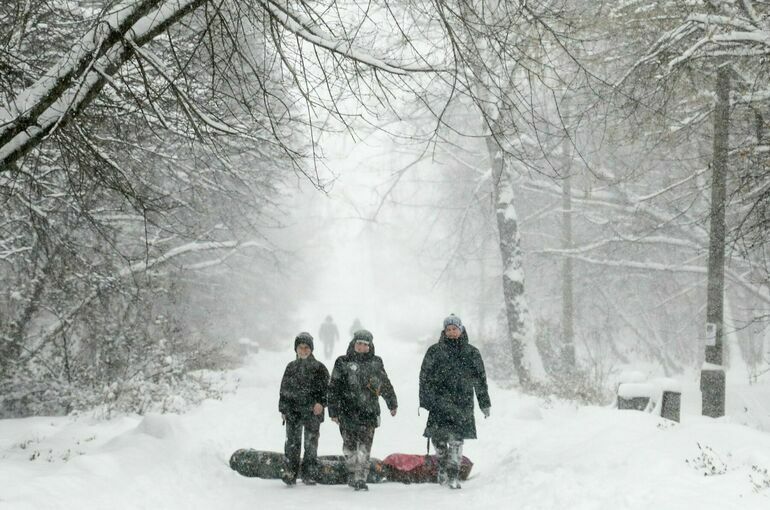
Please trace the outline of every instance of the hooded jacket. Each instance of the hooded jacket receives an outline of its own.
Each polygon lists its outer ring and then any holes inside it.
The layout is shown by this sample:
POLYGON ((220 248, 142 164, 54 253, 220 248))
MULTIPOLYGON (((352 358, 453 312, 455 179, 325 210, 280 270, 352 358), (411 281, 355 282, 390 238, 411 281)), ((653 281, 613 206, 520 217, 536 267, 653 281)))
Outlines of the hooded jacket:
MULTIPOLYGON (((317 402, 326 408, 327 402, 327 390, 329 378, 329 373, 325 366, 311 355, 305 360, 298 358, 287 365, 281 382, 279 398, 279 412, 292 418, 308 418, 313 417, 312 409, 317 402)), ((319 417, 319 421, 323 421, 323 412, 319 417)))
POLYGON ((448 339, 442 331, 439 341, 428 349, 423 360, 419 380, 419 393, 420 407, 428 409, 429 415, 424 437, 443 438, 451 434, 458 438, 467 439, 476 439, 474 412, 474 390, 481 409, 491 407, 484 366, 479 350, 470 344, 464 329, 459 339, 455 340, 448 339))
POLYGON ((329 417, 340 419, 340 426, 344 428, 356 428, 364 426, 378 426, 380 413, 379 397, 382 396, 391 411, 397 408, 397 397, 383 365, 382 359, 375 355, 374 343, 370 342, 370 352, 362 354, 354 351, 354 340, 349 343, 346 354, 337 358, 332 372, 328 395, 329 417))

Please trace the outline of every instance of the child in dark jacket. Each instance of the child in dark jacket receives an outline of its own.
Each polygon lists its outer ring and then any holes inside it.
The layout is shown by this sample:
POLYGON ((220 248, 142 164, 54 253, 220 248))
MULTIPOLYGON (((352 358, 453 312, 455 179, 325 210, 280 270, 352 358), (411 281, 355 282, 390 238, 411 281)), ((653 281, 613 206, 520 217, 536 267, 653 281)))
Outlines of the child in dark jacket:
POLYGON ((372 334, 366 330, 360 330, 355 332, 345 355, 338 358, 333 369, 329 390, 329 414, 332 420, 339 425, 343 441, 343 450, 349 475, 349 484, 356 490, 368 490, 366 480, 369 469, 369 458, 375 431, 380 422, 380 409, 379 398, 383 397, 392 416, 396 415, 398 403, 396 395, 380 357, 375 355, 372 334))
POLYGON ((282 479, 288 485, 294 485, 299 472, 303 430, 304 428, 304 457, 302 463, 302 479, 305 484, 314 485, 317 477, 317 450, 320 431, 320 424, 324 418, 324 408, 326 408, 329 373, 325 366, 313 357, 313 338, 308 332, 302 332, 295 338, 294 347, 297 358, 287 365, 281 383, 279 401, 279 409, 286 427, 285 464, 282 479))

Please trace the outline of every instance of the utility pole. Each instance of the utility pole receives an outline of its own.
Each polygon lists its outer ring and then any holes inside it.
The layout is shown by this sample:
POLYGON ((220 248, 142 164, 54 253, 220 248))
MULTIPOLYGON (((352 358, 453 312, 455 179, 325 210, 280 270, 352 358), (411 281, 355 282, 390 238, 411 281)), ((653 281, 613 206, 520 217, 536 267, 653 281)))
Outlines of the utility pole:
POLYGON ((725 415, 725 397, 726 379, 723 365, 723 340, 725 239, 726 235, 725 210, 726 198, 726 178, 728 162, 730 97, 730 74, 725 62, 717 68, 716 89, 716 102, 713 115, 714 120, 709 252, 707 280, 707 302, 705 362, 701 372, 702 412, 703 416, 720 417, 725 415))

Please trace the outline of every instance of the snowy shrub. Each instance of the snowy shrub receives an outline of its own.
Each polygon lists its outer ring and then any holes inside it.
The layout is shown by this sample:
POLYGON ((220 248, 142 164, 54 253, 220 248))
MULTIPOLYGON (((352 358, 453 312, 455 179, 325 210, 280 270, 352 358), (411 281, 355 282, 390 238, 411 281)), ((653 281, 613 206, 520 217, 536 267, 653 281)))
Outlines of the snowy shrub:
POLYGON ((500 387, 508 389, 513 387, 518 383, 509 346, 495 338, 480 337, 478 341, 478 345, 484 361, 486 371, 488 377, 496 382, 500 387))
POLYGON ((212 373, 182 373, 171 370, 154 373, 151 377, 117 381, 103 388, 102 393, 95 395, 95 401, 75 411, 87 411, 93 407, 96 415, 100 417, 109 418, 115 415, 131 413, 143 414, 150 413, 182 413, 206 399, 220 399, 225 390, 223 376, 212 373))
MULTIPOLYGON (((578 366, 567 364, 561 351, 562 341, 557 326, 547 321, 537 321, 535 342, 543 363, 547 378, 530 382, 529 392, 545 397, 555 396, 559 398, 577 401, 584 404, 608 404, 613 397, 609 381, 614 369, 610 358, 598 352, 589 351, 585 360, 581 359, 578 366)), ((503 388, 510 388, 518 385, 518 380, 514 367, 510 345, 499 340, 500 334, 491 334, 480 337, 478 344, 483 356, 488 376, 503 388)), ((505 328, 503 321, 498 321, 498 329, 503 332, 505 328)), ((602 342, 597 342, 597 348, 601 348, 602 342)))
POLYGON ((703 446, 699 443, 696 443, 701 453, 692 459, 685 459, 685 462, 705 476, 709 476, 720 475, 726 473, 728 469, 727 465, 716 453, 713 449, 708 446, 703 446))
POLYGON ((770 474, 767 468, 762 468, 756 465, 751 465, 751 472, 749 475, 749 479, 754 491, 759 492, 770 488, 770 474))
POLYGON ((68 403, 71 399, 70 385, 54 371, 50 369, 37 358, 7 374, 0 382, 0 418, 36 415, 64 414, 70 410, 68 403))
MULTIPOLYGON (((541 320, 537 322, 535 342, 539 350, 548 379, 535 385, 535 392, 544 396, 551 395, 566 399, 573 400, 586 404, 606 404, 612 400, 613 394, 610 388, 609 379, 614 369, 608 357, 601 355, 589 350, 585 358, 577 361, 574 365, 566 362, 562 352, 563 343, 560 335, 558 326, 550 322, 541 320)), ((603 344, 595 339, 591 343, 598 348, 603 344)))
POLYGON ((544 386, 543 390, 558 397, 577 401, 584 404, 595 404, 604 405, 612 400, 612 394, 606 386, 606 378, 599 375, 589 370, 577 368, 571 371, 566 371, 560 376, 551 376, 551 378, 544 386))
POLYGON ((160 316, 149 322, 139 314, 130 323, 101 320, 95 315, 87 328, 82 328, 78 337, 43 351, 0 380, 0 416, 56 415, 86 412, 95 408, 98 415, 108 417, 117 413, 182 412, 206 398, 221 398, 224 386, 221 376, 203 369, 221 362, 220 347, 181 337, 174 323, 160 316))

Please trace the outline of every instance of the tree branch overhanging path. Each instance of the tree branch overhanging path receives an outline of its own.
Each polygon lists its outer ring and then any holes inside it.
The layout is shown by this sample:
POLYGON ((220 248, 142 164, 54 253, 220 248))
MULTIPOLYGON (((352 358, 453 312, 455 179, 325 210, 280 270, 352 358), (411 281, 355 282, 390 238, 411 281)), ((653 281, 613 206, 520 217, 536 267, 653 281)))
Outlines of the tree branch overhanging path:
MULTIPOLYGON (((183 285, 198 286, 206 297, 228 278, 276 282, 259 306, 281 308, 288 281, 275 275, 279 262, 256 259, 279 250, 267 231, 281 223, 288 184, 307 181, 322 190, 325 136, 348 135, 356 141, 368 127, 410 152, 388 179, 367 221, 387 223, 392 205, 406 211, 400 188, 421 184, 406 177, 426 169, 439 185, 425 195, 464 197, 447 208, 430 203, 437 232, 450 223, 456 235, 441 274, 471 269, 467 279, 478 288, 478 317, 504 303, 509 325, 486 333, 516 357, 508 373, 543 372, 526 358, 540 351, 535 321, 554 320, 553 281, 526 266, 535 258, 544 266, 565 260, 575 264, 575 346, 607 315, 602 331, 620 336, 626 327, 649 337, 648 352, 666 348, 668 336, 659 325, 684 317, 676 338, 692 338, 708 238, 704 208, 710 167, 696 141, 705 139, 711 110, 709 61, 728 57, 735 82, 734 108, 749 113, 737 116, 730 162, 747 161, 730 219, 737 236, 745 225, 756 238, 731 254, 726 274, 731 292, 762 308, 768 303, 765 213, 770 179, 762 164, 767 144, 767 70, 753 61, 769 55, 767 2, 713 0, 728 10, 707 14, 707 1, 660 5, 652 0, 620 4, 554 0, 138 0, 8 0, 0 5, 0 200, 0 262, 11 291, 0 295, 0 376, 32 373, 37 360, 95 353, 122 360, 106 346, 87 346, 97 338, 111 338, 138 353, 135 338, 160 339, 162 327, 146 326, 160 307, 171 309, 193 295, 197 305, 233 304, 220 296, 206 302, 183 285), (631 292, 660 300, 661 315, 653 307, 629 314, 632 304, 617 298, 631 292), (618 313, 586 314, 600 283, 618 313), (553 226, 570 220, 571 240, 554 246, 553 226), (574 179, 568 191, 558 184, 560 178, 574 179), (5 349, 3 337, 12 337, 17 347, 5 349)), ((678 339, 679 352, 664 352, 661 363, 675 371, 696 359, 678 339)))
MULTIPOLYGON (((465 68, 480 48, 455 46, 448 34, 482 29, 486 34, 505 25, 478 27, 458 14, 465 0, 347 2, 296 0, 131 0, 48 2, 44 0, 14 0, 0 7, 0 187, 4 201, 0 259, 12 290, 0 298, 0 414, 36 412, 35 405, 57 413, 69 390, 80 391, 95 383, 121 384, 118 368, 168 356, 184 355, 194 336, 214 340, 219 332, 187 315, 185 300, 228 314, 244 308, 249 301, 211 293, 236 277, 234 289, 246 289, 243 275, 251 273, 271 302, 259 304, 260 323, 278 323, 286 310, 280 296, 289 294, 285 280, 274 277, 278 264, 263 256, 278 249, 269 242, 254 247, 246 239, 261 239, 268 215, 278 221, 280 196, 292 174, 323 188, 316 169, 319 130, 354 129, 359 122, 386 133, 381 113, 398 118, 397 104, 408 97, 427 120, 411 136, 426 152, 445 137, 439 130, 455 133, 472 128, 450 124, 449 103, 476 99, 465 68), (38 379, 62 391, 43 403, 26 377, 43 365, 46 369, 38 379), (172 331, 155 320, 159 310, 179 322, 172 331), (152 357, 140 360, 131 357, 139 351, 152 357)), ((495 88, 493 99, 515 110, 516 96, 495 88)), ((496 37, 496 48, 505 47, 505 37, 496 37)), ((99 402, 99 394, 83 402, 99 402)))
MULTIPOLYGON (((6 103, 0 106, 0 171, 6 172, 39 143, 63 125, 79 115, 101 92, 115 74, 132 58, 146 61, 151 65, 158 65, 140 49, 197 11, 224 8, 222 0, 138 0, 125 3, 99 20, 97 24, 72 45, 71 49, 64 55, 33 84, 6 103)), ((444 70, 425 63, 414 65, 378 56, 357 45, 354 38, 339 37, 329 33, 298 11, 289 9, 284 2, 261 0, 245 3, 245 14, 258 14, 267 18, 272 30, 282 30, 281 37, 301 39, 320 49, 373 71, 402 76, 417 73, 436 73, 444 70)), ((246 134, 248 128, 244 125, 211 122, 197 110, 192 114, 213 130, 228 134, 246 134)), ((187 99, 178 95, 179 100, 187 99)))

